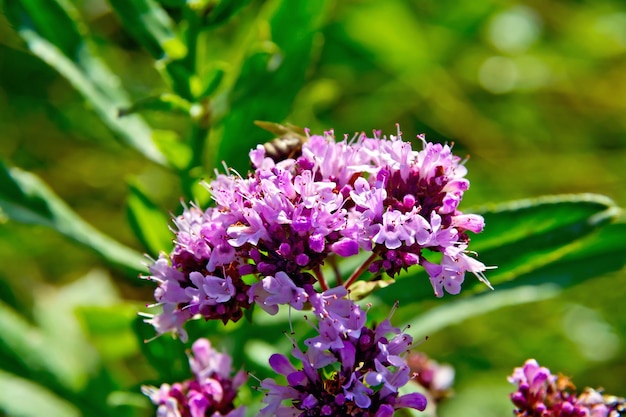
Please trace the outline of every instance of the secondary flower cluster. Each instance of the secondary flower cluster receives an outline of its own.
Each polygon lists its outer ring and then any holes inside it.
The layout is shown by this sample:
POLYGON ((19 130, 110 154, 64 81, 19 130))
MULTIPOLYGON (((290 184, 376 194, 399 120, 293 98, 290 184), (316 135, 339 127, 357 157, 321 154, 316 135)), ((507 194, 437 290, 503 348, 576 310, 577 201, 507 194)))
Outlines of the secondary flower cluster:
POLYGON ((423 411, 426 406, 426 398, 418 393, 399 395, 398 390, 410 381, 411 371, 402 356, 411 346, 412 338, 391 325, 388 318, 379 325, 372 328, 366 326, 366 312, 346 298, 347 291, 343 288, 329 290, 311 299, 318 323, 316 328, 318 335, 305 341, 306 351, 302 351, 293 340, 292 356, 302 364, 296 368, 285 355, 275 354, 269 358, 272 369, 285 377, 288 385, 280 385, 273 379, 269 378, 262 381, 260 386, 267 391, 262 402, 267 405, 259 412, 259 417, 280 416, 328 416, 391 417, 397 409, 411 408, 423 411))
POLYGON ((575 386, 564 376, 551 374, 550 370, 544 367, 540 367, 536 360, 528 359, 523 367, 515 368, 513 375, 508 378, 509 382, 518 385, 518 390, 511 395, 511 399, 516 408, 515 413, 516 417, 619 417, 626 409, 624 399, 605 395, 598 391, 588 388, 579 395, 576 394, 575 386))
POLYGON ((270 313, 276 311, 279 304, 288 304, 298 309, 315 293, 312 285, 317 283, 322 291, 330 288, 320 269, 327 260, 369 252, 370 256, 354 275, 344 281, 338 276, 335 284, 348 287, 366 270, 375 275, 384 272, 392 276, 413 265, 420 264, 428 274, 435 293, 440 298, 445 292, 459 294, 466 270, 488 284, 483 274, 487 267, 468 254, 469 232, 481 233, 484 223, 482 216, 460 212, 457 207, 470 182, 464 178, 467 171, 459 157, 453 155, 450 146, 426 142, 422 137, 423 149, 417 152, 399 136, 369 138, 363 134, 353 139, 336 142, 332 134, 308 136, 299 156, 275 162, 261 145, 249 153, 254 170, 246 178, 236 174, 220 174, 207 186, 216 205, 205 210, 191 205, 174 220, 177 229, 174 250, 168 255, 163 255, 150 266, 150 278, 160 284, 154 295, 164 312, 149 319, 159 333, 175 330, 184 339, 183 323, 198 314, 207 319, 239 321, 245 310, 255 303, 270 313), (440 257, 428 257, 429 252, 438 252, 440 257))
POLYGON ((243 417, 245 413, 245 407, 235 407, 233 403, 238 389, 247 380, 247 375, 241 371, 231 378, 231 371, 232 359, 226 354, 220 353, 213 349, 207 339, 198 339, 192 346, 193 355, 189 356, 190 367, 195 378, 171 385, 163 384, 158 388, 151 386, 142 386, 142 392, 149 397, 154 404, 158 406, 157 417, 243 417))
POLYGON ((452 386, 455 376, 455 370, 450 364, 440 364, 436 361, 430 358, 425 354, 421 352, 411 352, 407 357, 406 361, 412 372, 415 376, 414 381, 425 389, 429 399, 436 403, 448 397, 452 394, 452 386))

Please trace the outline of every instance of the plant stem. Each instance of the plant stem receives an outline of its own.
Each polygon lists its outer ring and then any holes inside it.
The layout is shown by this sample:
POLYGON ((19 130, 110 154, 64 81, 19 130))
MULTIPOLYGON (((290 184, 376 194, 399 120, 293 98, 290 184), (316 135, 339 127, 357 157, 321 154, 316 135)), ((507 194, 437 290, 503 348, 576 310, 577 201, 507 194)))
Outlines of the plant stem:
POLYGON ((364 263, 356 270, 355 270, 345 283, 344 286, 347 289, 354 283, 363 272, 365 272, 372 262, 376 259, 377 255, 378 254, 372 253, 364 263))
POLYGON ((328 261, 334 272, 336 281, 338 285, 343 285, 343 281, 340 270, 339 269, 337 264, 337 260, 335 255, 333 255, 328 258, 328 261))
POLYGON ((313 269, 313 272, 317 279, 319 283, 322 290, 323 291, 325 291, 329 289, 328 285, 325 280, 324 276, 321 270, 319 265, 313 269))
POLYGON ((211 117, 209 100, 205 100, 200 103, 202 106, 202 113, 194 120, 192 119, 190 130, 187 140, 187 145, 189 146, 192 155, 186 168, 180 172, 181 184, 185 198, 189 201, 193 201, 193 188, 203 173, 202 171, 204 151, 210 129, 211 117))

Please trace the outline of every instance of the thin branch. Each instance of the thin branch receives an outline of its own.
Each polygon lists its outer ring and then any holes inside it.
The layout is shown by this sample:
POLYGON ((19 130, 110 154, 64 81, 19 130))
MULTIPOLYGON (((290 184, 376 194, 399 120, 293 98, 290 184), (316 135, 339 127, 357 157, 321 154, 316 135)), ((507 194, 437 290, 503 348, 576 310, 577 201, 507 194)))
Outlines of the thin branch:
POLYGON ((353 273, 348 279, 345 283, 344 286, 345 288, 349 288, 358 278, 361 274, 367 270, 372 262, 376 259, 377 255, 378 254, 372 253, 364 263, 356 270, 353 273))
POLYGON ((325 291, 329 289, 328 285, 325 280, 324 276, 319 265, 317 265, 313 270, 313 272, 317 279, 319 283, 322 290, 323 291, 325 291))

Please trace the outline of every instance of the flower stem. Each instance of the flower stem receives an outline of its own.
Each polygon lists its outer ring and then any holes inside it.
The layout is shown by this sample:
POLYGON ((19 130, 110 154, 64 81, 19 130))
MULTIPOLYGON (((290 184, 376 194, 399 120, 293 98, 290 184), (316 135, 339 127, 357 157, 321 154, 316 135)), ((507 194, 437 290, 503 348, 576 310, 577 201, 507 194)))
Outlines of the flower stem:
POLYGON ((345 283, 344 286, 345 288, 349 288, 358 278, 362 273, 366 271, 372 262, 376 259, 377 255, 378 254, 372 253, 364 263, 356 270, 355 270, 345 283))
POLYGON ((337 259, 335 255, 333 255, 328 258, 328 261, 334 272, 336 281, 338 285, 343 285, 343 281, 340 270, 339 269, 337 263, 337 259))
POLYGON ((319 283, 322 290, 323 291, 325 291, 329 289, 328 285, 325 280, 324 276, 319 265, 313 269, 313 272, 317 279, 319 283))

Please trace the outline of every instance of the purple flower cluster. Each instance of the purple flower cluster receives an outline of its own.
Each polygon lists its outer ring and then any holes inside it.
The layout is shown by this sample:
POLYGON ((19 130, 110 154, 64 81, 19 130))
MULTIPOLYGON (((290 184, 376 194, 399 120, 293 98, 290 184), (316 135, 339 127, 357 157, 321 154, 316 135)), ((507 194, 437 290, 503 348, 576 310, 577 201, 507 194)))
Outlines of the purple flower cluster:
POLYGON ((421 264, 428 273, 436 296, 459 293, 467 270, 489 285, 483 274, 487 267, 470 255, 468 232, 481 233, 484 223, 482 216, 460 212, 457 207, 470 182, 464 178, 467 171, 459 157, 453 155, 449 146, 426 142, 422 136, 423 150, 415 151, 399 136, 368 138, 363 134, 353 139, 336 142, 332 133, 307 137, 300 156, 276 162, 266 154, 261 145, 249 153, 254 171, 245 178, 236 174, 220 175, 208 185, 216 206, 203 210, 193 206, 175 219, 176 231, 175 247, 169 256, 163 255, 150 266, 150 278, 160 284, 154 295, 164 312, 147 320, 161 333, 174 330, 184 339, 183 323, 197 315, 210 319, 238 321, 253 302, 272 314, 283 303, 299 309, 314 294, 313 285, 317 283, 322 291, 330 288, 320 269, 326 260, 369 252, 371 257, 345 283, 337 276, 336 283, 347 288, 366 270, 375 275, 384 272, 392 276, 413 265, 421 264), (426 257, 431 251, 440 253, 439 258, 426 257))
POLYGON ((515 413, 516 417, 619 417, 620 413, 619 409, 623 406, 623 401, 616 401, 616 397, 604 396, 598 391, 588 388, 581 394, 577 396, 575 387, 568 378, 551 374, 550 370, 544 367, 540 367, 536 360, 529 358, 522 367, 515 368, 513 375, 508 378, 509 382, 518 385, 518 390, 511 395, 511 399, 516 408, 515 413))
POLYGON ((259 413, 259 417, 277 416, 281 417, 334 416, 391 417, 397 409, 411 408, 423 411, 426 406, 426 398, 418 393, 399 395, 398 390, 411 380, 411 371, 401 355, 409 350, 413 338, 391 325, 388 318, 379 325, 372 328, 366 326, 366 313, 357 305, 345 298, 347 291, 342 286, 319 294, 310 299, 317 318, 317 336, 305 340, 306 351, 302 351, 294 341, 292 354, 302 365, 296 368, 285 355, 277 354, 271 355, 269 363, 274 370, 285 377, 288 385, 281 385, 271 378, 261 381, 261 387, 267 391, 263 400, 265 406, 259 413))
POLYGON ((208 339, 198 339, 192 346, 193 355, 189 356, 190 367, 195 378, 171 385, 163 384, 158 388, 151 386, 142 386, 142 392, 149 397, 154 404, 158 406, 157 417, 243 417, 245 413, 245 407, 235 407, 233 403, 238 389, 247 380, 247 375, 241 371, 231 378, 231 369, 232 359, 226 354, 220 353, 213 349, 208 339))
POLYGON ((436 361, 430 358, 425 354, 421 352, 411 352, 408 356, 406 361, 412 371, 415 375, 414 381, 423 387, 426 391, 430 400, 431 399, 436 403, 450 396, 452 392, 451 388, 455 377, 455 370, 451 365, 445 364, 440 364, 436 361))

